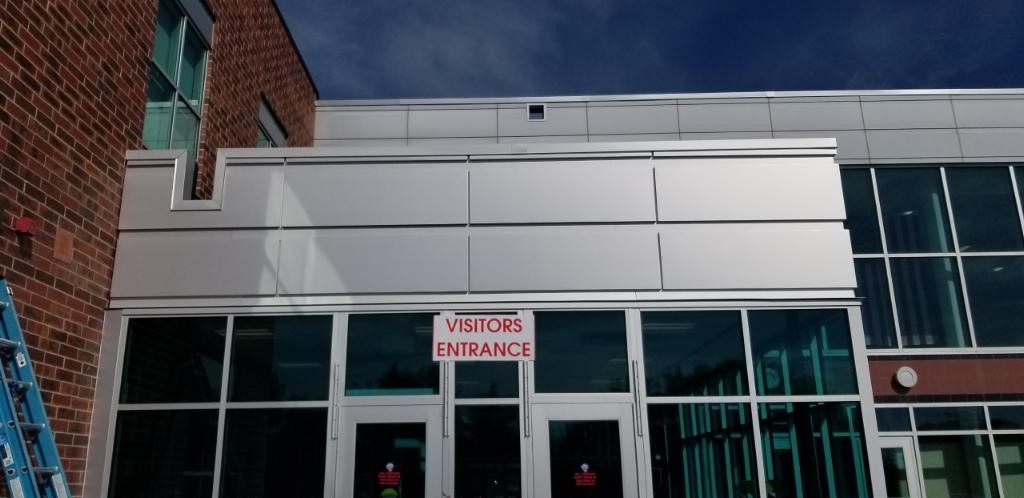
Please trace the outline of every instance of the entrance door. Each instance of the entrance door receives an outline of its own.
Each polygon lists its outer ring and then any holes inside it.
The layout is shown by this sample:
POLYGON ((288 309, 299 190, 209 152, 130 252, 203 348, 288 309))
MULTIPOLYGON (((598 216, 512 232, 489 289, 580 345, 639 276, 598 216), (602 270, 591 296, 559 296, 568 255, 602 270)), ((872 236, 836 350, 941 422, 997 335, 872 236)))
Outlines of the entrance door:
POLYGON ((434 498, 442 496, 442 411, 440 406, 367 406, 341 408, 341 428, 335 497, 370 498, 434 498))
POLYGON ((533 404, 532 408, 534 497, 541 498, 637 498, 638 490, 632 405, 627 403, 603 404, 533 404))
POLYGON ((913 439, 909 437, 880 437, 883 468, 887 498, 922 498, 916 455, 913 445, 913 439))

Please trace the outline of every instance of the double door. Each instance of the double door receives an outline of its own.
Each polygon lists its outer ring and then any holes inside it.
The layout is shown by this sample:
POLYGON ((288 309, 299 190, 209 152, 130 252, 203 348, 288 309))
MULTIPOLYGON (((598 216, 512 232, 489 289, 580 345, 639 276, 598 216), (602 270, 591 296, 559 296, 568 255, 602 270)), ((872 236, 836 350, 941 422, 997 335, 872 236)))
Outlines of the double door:
POLYGON ((506 407, 518 411, 518 424, 505 423, 506 419, 486 418, 473 426, 462 423, 467 418, 453 415, 459 407, 450 410, 441 404, 342 407, 334 496, 360 498, 424 498, 428 497, 637 498, 639 486, 637 467, 634 404, 627 402, 562 402, 530 403, 506 407), (519 457, 510 454, 508 446, 517 442, 519 457))

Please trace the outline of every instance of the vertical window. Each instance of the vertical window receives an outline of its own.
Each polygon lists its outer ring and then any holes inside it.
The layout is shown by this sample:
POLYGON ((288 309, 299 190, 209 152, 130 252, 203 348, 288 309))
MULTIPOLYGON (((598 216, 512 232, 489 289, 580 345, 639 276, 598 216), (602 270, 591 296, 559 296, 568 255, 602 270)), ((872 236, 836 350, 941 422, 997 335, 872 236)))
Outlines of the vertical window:
POLYGON ((1024 496, 1024 434, 995 435, 995 446, 999 470, 1005 497, 1015 497, 1024 496))
POLYGON ((919 436, 920 460, 927 497, 956 497, 993 498, 998 496, 997 488, 988 437, 984 435, 962 435, 934 436, 919 436))
POLYGON ((915 347, 970 347, 970 342, 959 277, 955 259, 943 257, 922 258, 895 258, 891 260, 893 281, 903 345, 915 347))
POLYGON ((971 309, 977 346, 1019 346, 1023 341, 1021 335, 1021 324, 1024 320, 1024 256, 1001 256, 997 257, 963 257, 964 272, 971 309))
POLYGON ((953 249, 942 182, 939 170, 935 168, 909 168, 905 169, 880 169, 876 171, 879 197, 888 252, 901 253, 949 252, 953 249))
POLYGON ((870 170, 866 169, 845 169, 841 171, 842 187, 847 216, 845 226, 850 231, 853 253, 882 253, 882 247, 870 170))
POLYGON ((947 168, 946 174, 960 251, 1018 251, 1024 248, 1019 217, 1008 168, 1003 167, 983 168, 972 167, 968 168, 947 168))
POLYGON ((850 331, 845 310, 783 310, 751 311, 749 315, 750 337, 756 383, 756 390, 758 395, 802 395, 857 394, 857 388, 855 371, 851 349, 850 331))
POLYGON ((258 148, 267 148, 280 147, 286 145, 286 134, 278 119, 266 101, 261 101, 260 104, 256 146, 258 148))
POLYGON ((890 295, 884 260, 880 258, 859 258, 854 260, 854 264, 857 282, 856 296, 863 298, 861 310, 866 346, 870 348, 897 348, 896 333, 892 311, 890 295))
POLYGON ((161 0, 158 8, 156 34, 150 67, 149 86, 143 133, 143 146, 152 149, 184 149, 188 151, 190 163, 196 160, 208 47, 189 18, 173 0, 161 0))
POLYGON ((514 405, 494 405, 490 406, 456 406, 455 411, 455 496, 480 497, 521 497, 521 473, 519 415, 519 408, 514 405))

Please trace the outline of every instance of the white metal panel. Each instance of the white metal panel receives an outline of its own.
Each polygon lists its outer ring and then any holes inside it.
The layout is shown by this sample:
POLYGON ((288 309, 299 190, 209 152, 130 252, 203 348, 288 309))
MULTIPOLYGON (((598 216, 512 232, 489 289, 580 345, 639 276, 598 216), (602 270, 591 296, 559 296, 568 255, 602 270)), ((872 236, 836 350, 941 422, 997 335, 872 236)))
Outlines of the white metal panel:
POLYGON ((545 223, 654 221, 655 215, 652 160, 587 161, 534 161, 474 165, 470 177, 472 223, 545 223))
POLYGON ((675 105, 634 105, 632 106, 598 106, 590 107, 588 111, 589 134, 640 134, 663 133, 678 133, 678 118, 675 105))
POLYGON ((774 133, 775 138, 835 138, 837 141, 837 158, 842 159, 867 159, 869 156, 865 132, 862 130, 821 130, 817 131, 779 131, 774 133))
POLYGON ((276 289, 278 235, 277 231, 198 231, 187 232, 122 233, 118 243, 111 293, 111 297, 124 298, 186 296, 273 295, 276 289))
POLYGON ((527 120, 527 104, 523 104, 520 108, 504 108, 498 110, 498 130, 502 136, 569 135, 585 135, 587 131, 587 110, 583 107, 546 107, 544 121, 531 121, 527 120))
POLYGON ((119 228, 123 230, 154 229, 257 227, 276 227, 280 220, 280 197, 282 172, 279 165, 261 165, 229 164, 225 169, 223 204, 220 209, 172 211, 172 186, 174 179, 173 161, 165 167, 133 167, 126 170, 119 228))
POLYGON ((655 161, 655 170, 659 221, 827 220, 838 220, 846 218, 838 167, 830 158, 784 158, 728 159, 667 159, 655 161))
POLYGON ((867 140, 872 159, 909 158, 959 158, 961 154, 956 130, 948 129, 931 129, 927 130, 867 130, 867 140))
POLYGON ((1024 127, 1024 99, 1014 99, 970 100, 954 99, 952 102, 955 112, 958 125, 963 128, 972 127, 1024 127))
POLYGON ((472 292, 491 292, 659 289, 660 283, 657 237, 651 227, 538 227, 475 232, 471 235, 470 274, 470 287, 472 292))
POLYGON ((734 289, 794 289, 851 288, 856 286, 848 233, 837 223, 833 229, 807 229, 798 224, 762 225, 705 225, 698 227, 663 227, 661 234, 661 253, 665 290, 734 289))
POLYGON ((380 147, 403 146, 407 143, 407 138, 379 138, 357 139, 328 139, 318 139, 314 140, 314 147, 334 147, 338 146, 361 147, 380 147))
POLYGON ((710 104, 682 104, 678 106, 680 128, 681 132, 717 132, 740 131, 768 131, 772 129, 768 102, 760 103, 710 104))
POLYGON ((672 141, 679 140, 679 133, 655 133, 653 134, 625 134, 605 135, 591 134, 589 137, 590 142, 636 142, 659 141, 672 141))
POLYGON ((441 224, 467 224, 467 176, 465 164, 437 163, 420 163, 394 164, 381 163, 377 164, 331 164, 293 165, 288 167, 285 183, 282 222, 284 226, 351 226, 441 224))
POLYGON ((407 129, 407 110, 336 110, 334 111, 320 111, 316 113, 315 130, 315 138, 320 139, 342 139, 405 138, 407 129))
POLYGON ((685 132, 681 133, 681 140, 723 140, 746 139, 769 139, 774 137, 771 131, 757 131, 755 132, 685 132))
POLYGON ((425 138, 409 138, 408 145, 434 146, 447 145, 460 145, 483 144, 497 144, 497 139, 495 135, 480 137, 447 137, 425 138))
POLYGON ((793 102, 781 103, 771 102, 771 112, 773 129, 777 131, 842 130, 857 130, 863 128, 860 106, 860 102, 830 102, 809 102, 801 103, 793 102))
POLYGON ((899 100, 862 102, 862 109, 866 129, 903 129, 926 128, 956 128, 951 102, 944 98, 939 100, 899 100))
POLYGON ((499 138, 499 143, 504 144, 548 143, 584 143, 588 142, 588 135, 541 135, 539 136, 503 136, 499 138))
POLYGON ((1024 156, 1024 128, 978 128, 974 129, 960 129, 959 133, 964 157, 991 157, 1024 156))
POLYGON ((280 271, 280 295, 430 292, 466 292, 468 282, 468 257, 467 236, 464 232, 447 233, 376 231, 360 233, 352 231, 326 231, 316 232, 303 231, 289 234, 282 241, 280 271))
POLYGON ((417 109, 409 111, 409 138, 461 137, 497 137, 497 108, 490 109, 447 109, 443 110, 417 109))

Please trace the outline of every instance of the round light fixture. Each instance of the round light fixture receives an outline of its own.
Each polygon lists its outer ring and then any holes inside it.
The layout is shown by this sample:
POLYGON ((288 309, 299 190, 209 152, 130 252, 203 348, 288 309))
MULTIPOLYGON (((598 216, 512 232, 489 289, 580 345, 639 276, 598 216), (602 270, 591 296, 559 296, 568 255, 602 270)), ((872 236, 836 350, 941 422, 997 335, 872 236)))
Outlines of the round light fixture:
POLYGON ((918 374, 914 369, 908 366, 898 368, 895 374, 895 381, 900 386, 909 389, 915 386, 918 381, 918 374))

